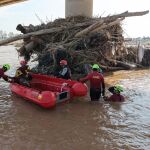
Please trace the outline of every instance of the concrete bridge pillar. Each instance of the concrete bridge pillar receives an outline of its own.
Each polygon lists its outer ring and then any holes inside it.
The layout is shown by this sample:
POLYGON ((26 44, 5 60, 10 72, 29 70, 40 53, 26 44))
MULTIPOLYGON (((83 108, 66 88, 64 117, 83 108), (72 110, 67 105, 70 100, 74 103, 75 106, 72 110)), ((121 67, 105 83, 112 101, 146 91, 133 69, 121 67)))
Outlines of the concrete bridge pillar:
POLYGON ((65 0, 65 17, 74 16, 80 15, 90 17, 92 17, 93 13, 93 0, 65 0))

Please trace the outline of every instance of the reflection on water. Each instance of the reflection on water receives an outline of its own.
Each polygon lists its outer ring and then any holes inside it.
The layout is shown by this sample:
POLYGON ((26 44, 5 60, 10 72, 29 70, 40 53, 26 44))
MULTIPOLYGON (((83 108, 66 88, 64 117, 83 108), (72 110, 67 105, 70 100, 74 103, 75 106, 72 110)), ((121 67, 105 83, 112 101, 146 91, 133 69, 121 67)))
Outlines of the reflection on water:
MULTIPOLYGON (((12 95, 6 82, 0 79, 0 148, 3 150, 75 150, 150 150, 150 107, 149 102, 150 92, 150 71, 146 70, 147 71, 126 71, 114 73, 112 76, 106 77, 106 82, 110 84, 114 84, 114 80, 119 79, 119 82, 124 85, 125 89, 124 95, 126 96, 126 102, 122 103, 110 103, 101 101, 98 103, 91 103, 88 96, 81 99, 75 99, 70 103, 59 106, 51 110, 45 110, 32 103, 26 101, 16 95, 12 95)), ((0 47, 1 66, 4 63, 9 63, 17 66, 18 61, 17 56, 13 47, 2 48, 0 47), (5 49, 5 56, 3 54, 5 49)))

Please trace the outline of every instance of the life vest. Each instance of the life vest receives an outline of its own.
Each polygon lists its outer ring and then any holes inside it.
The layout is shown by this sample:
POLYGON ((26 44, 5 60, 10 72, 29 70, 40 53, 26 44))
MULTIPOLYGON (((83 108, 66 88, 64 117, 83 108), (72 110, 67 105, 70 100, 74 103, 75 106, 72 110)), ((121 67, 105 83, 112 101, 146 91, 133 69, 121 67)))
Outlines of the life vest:
POLYGON ((19 77, 25 75, 26 76, 28 74, 29 70, 30 70, 28 66, 23 66, 19 68, 16 70, 16 72, 15 77, 19 77))
POLYGON ((59 76, 64 79, 71 79, 71 71, 69 67, 67 66, 66 66, 59 72, 59 76))
POLYGON ((22 75, 23 74, 18 68, 16 71, 15 77, 18 77, 22 75))

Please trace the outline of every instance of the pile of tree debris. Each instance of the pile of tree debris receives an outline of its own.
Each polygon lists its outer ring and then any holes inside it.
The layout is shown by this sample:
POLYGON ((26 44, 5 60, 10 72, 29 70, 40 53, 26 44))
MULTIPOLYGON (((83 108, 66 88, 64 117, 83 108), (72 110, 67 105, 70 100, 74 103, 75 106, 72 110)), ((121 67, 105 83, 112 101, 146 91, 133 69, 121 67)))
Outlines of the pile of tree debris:
POLYGON ((27 61, 31 58, 32 54, 36 54, 37 58, 33 60, 38 62, 38 66, 33 71, 47 74, 51 74, 59 69, 59 62, 62 58, 68 60, 72 73, 85 73, 84 68, 85 64, 91 64, 98 63, 103 69, 108 70, 129 69, 133 67, 130 64, 130 62, 136 62, 136 57, 128 57, 127 49, 124 44, 123 29, 122 31, 121 23, 126 17, 137 16, 141 16, 146 14, 150 11, 145 11, 143 12, 125 12, 121 14, 111 16, 96 18, 89 18, 81 16, 71 17, 64 19, 58 19, 53 22, 49 22, 48 24, 43 24, 39 26, 35 26, 31 25, 27 26, 23 26, 19 24, 16 29, 22 32, 23 34, 6 40, 0 41, 0 45, 8 43, 17 40, 24 39, 23 46, 18 50, 20 55, 24 57, 27 61))

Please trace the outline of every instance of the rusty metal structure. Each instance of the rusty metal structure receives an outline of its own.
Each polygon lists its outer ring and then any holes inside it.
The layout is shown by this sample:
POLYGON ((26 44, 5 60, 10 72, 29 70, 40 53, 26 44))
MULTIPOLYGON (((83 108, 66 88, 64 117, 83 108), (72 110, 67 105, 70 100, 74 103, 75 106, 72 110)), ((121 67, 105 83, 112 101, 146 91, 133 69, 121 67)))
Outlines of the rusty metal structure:
POLYGON ((26 0, 0 0, 0 7, 8 5, 17 3, 25 1, 28 1, 26 0))

